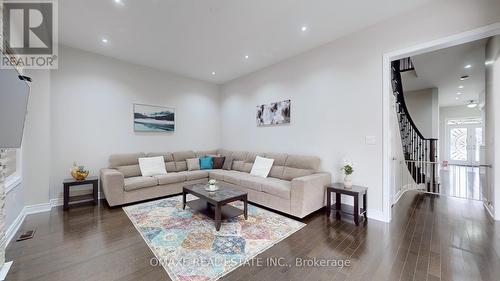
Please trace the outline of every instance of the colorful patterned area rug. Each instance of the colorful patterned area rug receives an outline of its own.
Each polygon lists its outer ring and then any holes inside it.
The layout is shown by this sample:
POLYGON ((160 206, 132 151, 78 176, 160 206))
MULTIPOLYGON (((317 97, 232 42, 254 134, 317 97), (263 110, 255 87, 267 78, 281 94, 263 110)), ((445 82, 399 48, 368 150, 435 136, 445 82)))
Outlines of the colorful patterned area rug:
MULTIPOLYGON (((125 207, 123 209, 155 255, 157 260, 151 262, 152 266, 159 265, 164 267, 173 281, 197 281, 216 280, 243 264, 250 264, 252 258, 305 226, 303 223, 249 204, 248 209, 248 221, 243 216, 223 221, 220 231, 215 230, 214 221, 202 214, 193 211, 188 207, 183 211, 182 206, 182 195, 125 207)), ((235 202, 230 204, 243 210, 243 203, 235 202)), ((189 196, 188 201, 196 198, 189 196)))

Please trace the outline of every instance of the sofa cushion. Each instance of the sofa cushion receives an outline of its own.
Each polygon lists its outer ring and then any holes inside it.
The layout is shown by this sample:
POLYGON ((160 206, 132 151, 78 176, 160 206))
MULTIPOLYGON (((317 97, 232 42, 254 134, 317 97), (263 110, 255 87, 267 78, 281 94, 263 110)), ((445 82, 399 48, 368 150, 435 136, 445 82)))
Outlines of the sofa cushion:
POLYGON ((174 161, 173 154, 169 152, 154 152, 152 153, 148 153, 147 156, 148 157, 164 156, 165 164, 167 172, 176 172, 175 162, 174 161))
POLYGON ((182 151, 180 152, 174 152, 173 154, 174 162, 175 160, 176 171, 187 171, 187 166, 186 159, 195 158, 197 157, 193 151, 182 151))
POLYGON ((274 159, 273 167, 271 169, 269 176, 274 178, 283 179, 284 166, 288 155, 283 153, 266 153, 263 155, 267 158, 274 159))
POLYGON ((199 158, 200 165, 200 169, 203 170, 211 170, 213 167, 213 157, 209 156, 205 157, 199 158))
POLYGON ((274 159, 261 157, 262 156, 257 156, 251 170, 250 174, 255 176, 259 176, 265 178, 267 178, 273 165, 274 159))
POLYGON ((236 151, 231 154, 232 158, 233 156, 233 161, 245 161, 248 154, 248 152, 242 151, 236 151))
POLYGON ((212 179, 216 179, 218 181, 223 181, 224 179, 224 175, 225 175, 231 172, 230 171, 224 170, 210 170, 209 173, 209 177, 212 179))
POLYGON ((247 188, 258 191, 262 191, 262 184, 268 179, 256 176, 249 175, 246 177, 241 178, 240 183, 241 186, 247 188))
POLYGON ((289 181, 272 178, 266 178, 264 182, 262 182, 262 192, 286 199, 290 199, 291 191, 291 182, 289 181))
POLYGON ((226 157, 222 156, 218 157, 213 157, 213 169, 222 169, 226 157))
POLYGON ((142 176, 148 177, 151 176, 159 175, 163 175, 167 173, 165 163, 163 156, 158 156, 154 157, 149 157, 139 158, 139 164, 142 176))
POLYGON ((177 174, 184 175, 188 181, 193 180, 208 178, 209 174, 210 173, 206 170, 199 170, 195 171, 186 171, 180 172, 177 174))
POLYGON ((109 163, 111 168, 116 168, 120 166, 125 166, 138 164, 138 158, 141 158, 146 156, 146 154, 141 152, 142 153, 121 154, 117 154, 111 155, 109 159, 109 163))
POLYGON ((156 178, 152 177, 146 177, 138 176, 140 177, 135 177, 125 178, 124 181, 124 189, 125 191, 129 191, 138 189, 142 188, 153 187, 158 185, 158 181, 156 178))
POLYGON ((136 165, 132 165, 122 166, 116 167, 116 171, 117 170, 124 175, 125 178, 141 176, 141 172, 140 168, 138 164, 134 164, 136 165))
POLYGON ((147 154, 147 157, 152 157, 163 156, 165 162, 174 162, 173 154, 169 152, 152 152, 147 154))
POLYGON ((227 150, 223 149, 218 149, 217 152, 218 155, 222 156, 227 157, 232 155, 232 151, 227 150))
POLYGON ((239 171, 243 171, 244 170, 244 166, 245 162, 242 160, 234 160, 232 164, 232 166, 231 170, 239 171))
POLYGON ((229 171, 228 173, 223 176, 223 181, 234 184, 239 185, 242 178, 247 177, 250 175, 248 174, 243 172, 235 171, 229 171))
POLYGON ((193 158, 189 159, 186 159, 187 167, 188 171, 191 171, 200 170, 200 163, 199 158, 193 158))
POLYGON ((197 158, 202 158, 202 157, 218 155, 217 150, 207 150, 205 151, 199 151, 195 152, 195 154, 197 158))
POLYGON ((225 158, 222 169, 227 170, 231 170, 232 168, 233 163, 233 159, 232 156, 225 156, 225 158))
POLYGON ((282 179, 287 180, 291 180, 295 178, 310 175, 318 171, 320 163, 319 157, 311 156, 289 155, 286 160, 283 174, 282 179))
POLYGON ((161 175, 153 176, 158 180, 158 184, 161 185, 165 185, 177 183, 186 181, 186 176, 181 173, 177 173, 173 172, 172 173, 168 173, 165 175, 161 175))

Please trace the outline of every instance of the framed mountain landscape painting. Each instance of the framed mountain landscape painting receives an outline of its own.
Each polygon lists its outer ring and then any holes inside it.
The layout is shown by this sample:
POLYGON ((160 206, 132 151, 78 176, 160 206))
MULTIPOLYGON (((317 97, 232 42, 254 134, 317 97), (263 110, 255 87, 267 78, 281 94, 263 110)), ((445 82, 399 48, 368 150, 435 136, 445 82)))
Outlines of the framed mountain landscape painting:
POLYGON ((134 132, 173 132, 175 129, 175 108, 171 107, 156 106, 150 105, 138 104, 134 104, 134 132))

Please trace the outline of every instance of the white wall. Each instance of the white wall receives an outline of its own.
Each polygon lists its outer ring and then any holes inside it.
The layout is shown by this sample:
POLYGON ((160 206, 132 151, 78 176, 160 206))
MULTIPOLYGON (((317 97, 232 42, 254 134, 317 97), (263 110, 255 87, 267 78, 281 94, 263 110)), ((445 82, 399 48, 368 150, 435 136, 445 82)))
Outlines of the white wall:
POLYGON ((485 122, 486 126, 485 135, 486 164, 493 164, 493 169, 487 169, 488 188, 492 197, 489 200, 493 201, 493 206, 496 206, 494 212, 496 220, 500 220, 500 183, 496 175, 500 175, 500 165, 497 165, 496 160, 500 158, 500 128, 495 126, 500 125, 500 114, 497 112, 500 107, 500 36, 496 36, 489 39, 486 46, 486 61, 494 62, 491 64, 486 66, 486 105, 485 122))
POLYGON ((439 111, 438 88, 433 88, 431 89, 424 89, 416 91, 410 91, 404 92, 405 101, 411 117, 417 127, 424 137, 425 138, 439 138, 439 111))
POLYGON ((220 146, 219 91, 218 86, 178 76, 170 73, 128 63, 67 47, 60 47, 59 69, 51 72, 50 122, 51 154, 51 183, 50 198, 62 198, 62 180, 69 177, 69 169, 74 161, 88 167, 92 175, 97 175, 100 168, 107 167, 109 156, 114 153, 168 151, 214 149, 220 146), (172 133, 134 133, 133 128, 133 103, 172 106, 176 108, 176 130, 172 133))
POLYGON ((440 115, 439 122, 440 130, 439 139, 440 157, 440 161, 449 160, 448 153, 446 146, 446 141, 448 137, 447 134, 446 124, 448 119, 461 118, 481 118, 481 111, 479 107, 473 108, 469 108, 464 105, 461 106, 440 107, 440 115))
POLYGON ((51 144, 50 133, 51 124, 50 115, 50 99, 51 95, 50 74, 49 70, 32 70, 25 73, 32 78, 31 89, 25 126, 22 146, 23 148, 22 161, 23 186, 25 194, 26 206, 47 203, 49 200, 49 191, 48 187, 50 183, 51 144))
POLYGON ((5 209, 5 222, 4 220, 5 231, 8 231, 13 224, 21 213, 25 205, 24 190, 21 182, 19 185, 12 189, 7 193, 6 192, 4 211, 5 209))
POLYGON ((352 159, 357 165, 354 175, 354 183, 369 186, 369 214, 381 215, 383 210, 382 135, 383 96, 382 69, 382 57, 384 53, 400 49, 500 21, 500 1, 443 0, 431 2, 411 12, 371 27, 300 55, 223 85, 222 90, 222 146, 229 149, 243 149, 259 151, 277 151, 316 155, 321 156, 323 169, 330 171, 334 174, 334 180, 340 181, 339 166, 344 157, 352 159), (292 99, 291 124, 286 126, 259 128, 255 123, 255 105, 284 99, 292 99), (365 136, 376 136, 376 145, 365 144, 365 136))

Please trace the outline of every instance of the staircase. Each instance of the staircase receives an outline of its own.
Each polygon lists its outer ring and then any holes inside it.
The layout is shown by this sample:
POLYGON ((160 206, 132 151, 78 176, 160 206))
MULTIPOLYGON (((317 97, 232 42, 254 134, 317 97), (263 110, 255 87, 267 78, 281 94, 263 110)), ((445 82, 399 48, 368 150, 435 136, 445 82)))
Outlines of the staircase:
POLYGON ((437 180, 438 165, 437 158, 437 139, 429 138, 424 137, 415 124, 410 115, 404 99, 403 88, 401 76, 402 72, 415 70, 410 57, 391 62, 392 70, 392 83, 393 93, 395 97, 395 105, 399 126, 405 163, 411 176, 417 185, 424 184, 428 192, 439 192, 439 184, 437 180))

